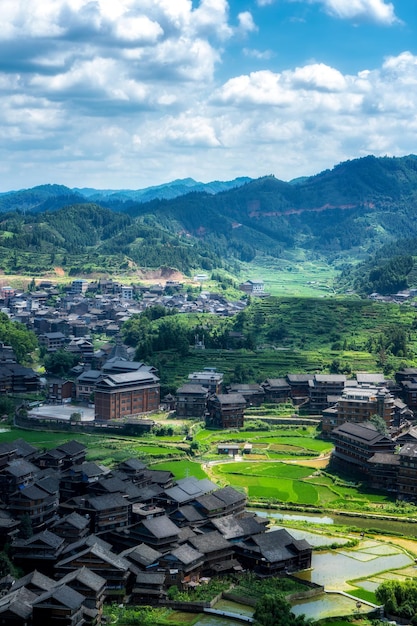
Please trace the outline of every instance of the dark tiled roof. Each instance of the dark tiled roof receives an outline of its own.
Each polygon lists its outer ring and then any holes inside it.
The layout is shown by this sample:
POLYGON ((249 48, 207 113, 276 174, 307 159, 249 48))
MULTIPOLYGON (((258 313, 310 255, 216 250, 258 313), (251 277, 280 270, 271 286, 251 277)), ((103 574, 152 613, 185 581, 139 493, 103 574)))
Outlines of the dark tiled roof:
POLYGON ((165 581, 165 572, 155 572, 146 571, 142 572, 139 572, 136 577, 136 583, 141 584, 145 584, 162 585, 165 581))
POLYGON ((174 550, 170 553, 174 558, 180 562, 185 565, 189 565, 203 558, 203 554, 191 546, 190 545, 184 544, 174 550))
POLYGON ((11 613, 17 616, 23 620, 28 620, 32 614, 32 605, 38 596, 33 592, 23 587, 0 598, 0 617, 5 613, 11 613))
POLYGON ((131 458, 119 464, 119 467, 122 468, 125 466, 132 470, 138 471, 146 469, 146 465, 143 462, 136 458, 131 458))
POLYGON ((314 380, 318 382, 322 382, 327 383, 325 382, 336 383, 345 383, 347 379, 345 375, 337 374, 315 374, 314 376, 314 380))
POLYGON ((333 431, 333 436, 338 435, 347 435, 361 441, 365 442, 369 444, 373 444, 379 441, 389 439, 386 435, 380 433, 372 423, 368 422, 357 423, 349 422, 345 422, 345 423, 337 427, 333 431))
POLYGON ((222 535, 227 539, 234 539, 246 536, 257 534, 262 530, 263 526, 254 517, 240 518, 239 519, 232 515, 231 515, 211 520, 211 522, 222 535))
POLYGON ((267 378, 263 384, 265 386, 280 388, 290 389, 290 387, 286 379, 284 378, 267 378))
POLYGON ((368 459, 368 463, 374 464, 387 465, 396 466, 400 464, 400 457, 398 454, 377 452, 372 457, 368 459))
POLYGON ((120 385, 128 384, 141 383, 157 383, 159 380, 157 376, 148 371, 144 370, 138 370, 138 371, 116 374, 109 374, 104 377, 98 384, 99 388, 106 387, 116 387, 120 385))
POLYGON ((137 546, 128 549, 122 552, 120 556, 122 556, 127 559, 135 563, 139 563, 142 567, 147 567, 158 561, 163 554, 144 543, 137 546))
POLYGON ((192 528, 188 526, 185 526, 181 528, 180 529, 178 537, 178 542, 181 543, 179 544, 184 543, 190 539, 190 538, 195 536, 196 534, 192 529, 192 528))
POLYGON ((96 497, 88 498, 88 502, 91 507, 98 511, 102 510, 118 508, 125 508, 129 506, 128 501, 119 493, 114 493, 114 494, 98 496, 96 497))
POLYGON ((219 402, 222 405, 237 404, 246 405, 246 401, 243 395, 239 393, 232 393, 228 394, 217 394, 214 396, 219 402))
POLYGON ((66 585, 61 586, 57 586, 38 597, 33 603, 34 606, 40 605, 45 602, 52 599, 63 606, 72 610, 77 610, 85 599, 83 595, 66 585))
POLYGON ((283 561, 293 557, 300 551, 311 549, 310 544, 305 540, 296 540, 289 532, 284 529, 280 529, 253 536, 251 539, 257 546, 263 558, 272 563, 283 561))
POLYGON ((55 448, 51 448, 53 449, 47 450, 42 456, 41 454, 41 458, 46 457, 51 457, 57 460, 63 459, 65 458, 65 454, 59 450, 55 448))
POLYGON ((205 396, 209 393, 207 388, 197 384, 184 384, 184 385, 177 389, 177 395, 182 394, 189 394, 194 395, 205 396))
POLYGON ((87 546, 82 550, 64 559, 57 563, 56 567, 59 568, 69 564, 75 560, 79 561, 84 555, 91 554, 107 563, 118 570, 127 571, 129 568, 129 562, 124 558, 116 554, 96 543, 91 546, 87 546))
POLYGON ((315 375, 311 374, 293 374, 289 373, 291 374, 287 374, 287 380, 291 383, 301 383, 299 382, 305 383, 313 379, 315 375))
POLYGON ((65 542, 62 538, 55 534, 47 530, 45 530, 40 533, 36 533, 31 537, 27 539, 19 539, 15 541, 13 545, 20 546, 20 547, 29 546, 42 543, 52 548, 58 548, 65 542))
POLYGON ((166 538, 173 536, 177 536, 179 532, 179 528, 166 516, 164 515, 153 518, 144 520, 141 523, 151 534, 157 538, 161 539, 166 538))
POLYGON ((71 543, 65 547, 62 553, 63 555, 67 554, 75 554, 84 550, 88 547, 95 545, 99 545, 102 549, 107 550, 111 550, 112 547, 111 544, 105 541, 94 534, 91 534, 77 541, 71 543))
POLYGON ((78 513, 74 511, 68 515, 54 523, 53 527, 60 527, 65 525, 69 525, 73 527, 77 530, 82 530, 86 528, 89 524, 89 520, 83 516, 78 513))
POLYGON ((24 457, 29 456, 38 452, 38 449, 33 446, 25 441, 24 439, 20 438, 11 443, 13 444, 12 445, 17 447, 17 452, 18 456, 24 457))
POLYGON ((14 459, 10 461, 5 469, 6 472, 16 477, 24 476, 28 474, 35 474, 39 472, 39 470, 36 466, 29 462, 22 459, 14 459))
POLYGON ((201 553, 206 554, 231 547, 231 545, 218 531, 214 531, 190 538, 190 542, 193 547, 201 553))
POLYGON ((214 495, 221 500, 227 505, 235 504, 241 502, 246 501, 246 496, 233 488, 229 486, 215 491, 213 495, 214 495))
POLYGON ((179 513, 183 516, 185 520, 192 523, 192 522, 196 522, 204 520, 206 518, 202 515, 201 515, 195 507, 191 505, 183 505, 185 506, 179 508, 179 513))
POLYGON ((29 486, 17 492, 20 497, 26 498, 30 500, 43 500, 49 497, 49 494, 45 491, 35 486, 29 486))
POLYGON ((50 578, 44 574, 36 570, 35 570, 30 573, 16 581, 13 587, 13 591, 14 590, 27 586, 36 587, 39 589, 39 593, 46 591, 56 584, 56 581, 50 578))
POLYGON ((69 584, 75 580, 80 582, 80 583, 96 592, 100 591, 107 584, 105 579, 85 566, 69 573, 59 580, 59 584, 69 584))
POLYGON ((65 443, 58 446, 57 445, 57 449, 63 452, 68 455, 73 455, 78 454, 82 452, 85 452, 86 448, 86 446, 82 444, 75 440, 71 440, 71 441, 65 443))
POLYGON ((15 444, 11 443, 0 443, 0 455, 10 454, 14 452, 17 452, 17 447, 15 444))
POLYGON ((34 485, 42 489, 50 494, 57 494, 59 491, 59 487, 60 485, 58 477, 48 476, 44 476, 44 477, 37 479, 34 485))
POLYGON ((80 472, 86 476, 89 477, 101 476, 107 474, 109 470, 93 462, 84 462, 83 464, 77 465, 72 466, 71 470, 76 473, 80 472))
POLYGON ((215 494, 207 494, 202 496, 195 499, 196 503, 206 510, 209 511, 215 511, 223 509, 225 505, 224 501, 217 498, 215 494))

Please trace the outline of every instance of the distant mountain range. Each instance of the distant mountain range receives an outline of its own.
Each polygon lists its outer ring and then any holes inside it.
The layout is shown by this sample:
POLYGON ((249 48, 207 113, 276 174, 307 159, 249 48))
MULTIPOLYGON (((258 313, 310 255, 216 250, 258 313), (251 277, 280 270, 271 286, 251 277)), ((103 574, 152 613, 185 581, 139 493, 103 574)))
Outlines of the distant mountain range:
MULTIPOLYGON (((300 249, 306 258, 324 258, 341 266, 376 254, 379 269, 391 256, 400 256, 403 249, 411 256, 417 255, 413 240, 417 238, 417 155, 398 158, 378 158, 371 156, 342 163, 315 176, 299 178, 286 183, 270 176, 255 180, 240 178, 228 182, 198 183, 191 179, 178 180, 159 186, 136 191, 120 190, 72 189, 58 185, 45 185, 26 190, 0 194, 0 210, 4 215, 0 222, 0 262, 2 248, 43 253, 72 254, 102 253, 123 255, 126 261, 153 267, 168 264, 186 272, 199 268, 231 267, 240 260, 249 261, 260 255, 278 258, 285 257, 289 250, 300 249), (397 241, 407 239, 407 245, 397 241)), ((363 275, 372 270, 372 265, 360 269, 363 275)), ((399 264, 403 269, 411 266, 408 262, 399 264)))
POLYGON ((125 189, 119 190, 110 189, 102 190, 91 188, 69 188, 62 185, 50 184, 42 185, 27 189, 0 193, 0 212, 15 210, 36 212, 50 210, 55 210, 67 205, 87 202, 119 204, 126 202, 146 202, 156 199, 172 199, 193 192, 200 192, 210 194, 214 194, 241 186, 252 179, 246 177, 242 177, 231 181, 214 181, 207 183, 202 183, 190 178, 182 179, 159 185, 137 190, 129 190, 125 189))

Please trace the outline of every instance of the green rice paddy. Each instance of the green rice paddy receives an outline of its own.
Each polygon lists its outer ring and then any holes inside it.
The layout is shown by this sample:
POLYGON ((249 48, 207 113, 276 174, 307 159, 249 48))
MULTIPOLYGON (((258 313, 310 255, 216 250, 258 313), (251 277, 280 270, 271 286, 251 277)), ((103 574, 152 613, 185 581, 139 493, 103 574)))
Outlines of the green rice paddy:
POLYGON ((368 503, 389 501, 389 497, 381 494, 361 493, 356 487, 344 484, 333 477, 315 469, 293 463, 243 462, 230 462, 211 466, 211 471, 213 475, 219 482, 226 483, 246 492, 251 501, 261 501, 265 500, 297 505, 341 507, 343 502, 349 501, 353 510, 368 503))

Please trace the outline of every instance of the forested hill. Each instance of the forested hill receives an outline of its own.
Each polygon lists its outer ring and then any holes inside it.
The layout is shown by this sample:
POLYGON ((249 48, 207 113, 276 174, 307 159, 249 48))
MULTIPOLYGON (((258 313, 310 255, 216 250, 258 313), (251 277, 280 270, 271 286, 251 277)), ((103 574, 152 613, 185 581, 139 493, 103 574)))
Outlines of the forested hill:
MULTIPOLYGON (((137 196, 123 192, 102 195, 98 204, 90 202, 95 190, 70 189, 57 185, 46 185, 29 190, 0 195, 0 259, 8 270, 7 251, 47 254, 61 254, 60 263, 67 261, 65 254, 87 254, 93 252, 99 255, 118 255, 119 264, 132 262, 149 267, 167 265, 188 272, 198 268, 207 269, 235 264, 239 260, 250 261, 260 254, 278 258, 285 257, 289 250, 301 249, 306 257, 324 257, 328 260, 341 262, 362 259, 381 250, 386 250, 376 261, 380 270, 384 272, 384 263, 393 256, 388 245, 406 235, 411 242, 406 251, 411 257, 417 255, 414 239, 417 235, 417 155, 398 158, 378 158, 371 156, 342 163, 315 176, 284 182, 270 176, 247 182, 243 178, 232 181, 227 189, 219 193, 195 191, 172 199, 155 199, 150 202, 137 202, 137 196)), ((401 272, 407 274, 410 263, 401 261, 399 265, 401 272)), ((360 270, 367 281, 373 267, 360 270)), ((19 270, 19 260, 15 260, 15 271, 19 270)), ((378 275, 373 282, 378 284, 378 275)))
POLYGON ((189 233, 203 237, 211 233, 224 234, 231 240, 238 240, 251 246, 267 249, 273 254, 280 254, 283 246, 301 246, 307 249, 319 251, 327 255, 356 249, 367 251, 385 242, 403 236, 406 232, 410 237, 417 234, 417 156, 399 158, 382 158, 368 157, 340 164, 330 171, 326 171, 316 176, 292 183, 280 181, 271 176, 259 179, 233 190, 211 196, 192 194, 170 201, 155 201, 151 203, 125 207, 131 216, 151 214, 164 221, 176 219, 189 233))

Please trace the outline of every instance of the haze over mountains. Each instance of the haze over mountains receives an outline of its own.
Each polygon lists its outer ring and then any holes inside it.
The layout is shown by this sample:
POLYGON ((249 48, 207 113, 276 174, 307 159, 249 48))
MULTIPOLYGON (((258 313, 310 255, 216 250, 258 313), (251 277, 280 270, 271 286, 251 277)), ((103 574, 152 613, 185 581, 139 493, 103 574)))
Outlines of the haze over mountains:
POLYGON ((45 253, 86 253, 94 250, 99 254, 121 254, 135 263, 152 267, 169 264, 185 272, 198 268, 210 269, 229 266, 238 261, 252 261, 259 255, 282 258, 290 251, 301 250, 307 258, 320 258, 341 265, 375 254, 381 259, 405 252, 412 255, 417 252, 413 239, 417 237, 417 155, 398 158, 378 158, 371 156, 342 163, 315 176, 284 182, 270 176, 254 180, 240 178, 233 181, 203 184, 187 179, 138 191, 120 190, 71 189, 60 185, 45 185, 26 190, 5 193, 0 196, 1 234, 0 248, 45 253), (409 241, 404 247, 393 243, 405 238, 409 241))

